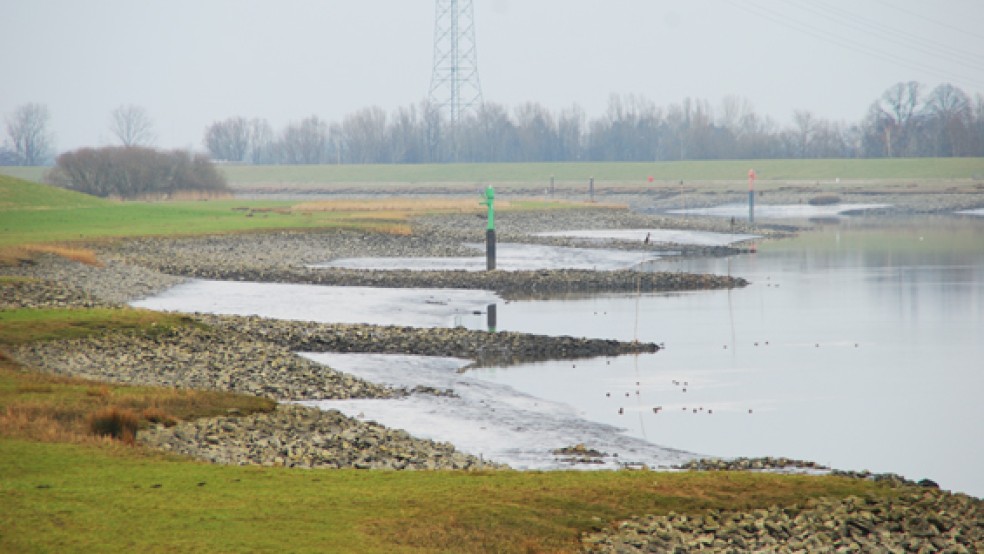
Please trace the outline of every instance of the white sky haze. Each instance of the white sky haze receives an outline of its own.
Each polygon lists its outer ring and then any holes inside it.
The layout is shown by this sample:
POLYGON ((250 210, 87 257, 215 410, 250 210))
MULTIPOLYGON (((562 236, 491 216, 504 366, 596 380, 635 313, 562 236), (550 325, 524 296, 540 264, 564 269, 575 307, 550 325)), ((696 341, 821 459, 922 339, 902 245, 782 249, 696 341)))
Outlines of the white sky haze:
MULTIPOLYGON (((233 116, 266 118, 277 132, 288 123, 314 114, 333 122, 361 108, 376 105, 389 112, 425 99, 430 85, 435 3, 421 0, 0 0, 0 116, 5 117, 22 104, 33 102, 47 105, 58 151, 113 143, 109 113, 122 104, 145 107, 154 122, 158 146, 200 148, 206 125, 233 116)), ((747 98, 758 112, 786 125, 795 109, 806 109, 823 118, 857 123, 884 90, 898 81, 919 80, 928 90, 947 81, 973 96, 984 91, 984 2, 975 0, 543 0, 474 0, 480 78, 485 99, 512 108, 532 100, 555 112, 577 103, 590 118, 604 114, 611 94, 638 94, 664 107, 688 97, 706 99, 716 108, 727 94, 747 98)))

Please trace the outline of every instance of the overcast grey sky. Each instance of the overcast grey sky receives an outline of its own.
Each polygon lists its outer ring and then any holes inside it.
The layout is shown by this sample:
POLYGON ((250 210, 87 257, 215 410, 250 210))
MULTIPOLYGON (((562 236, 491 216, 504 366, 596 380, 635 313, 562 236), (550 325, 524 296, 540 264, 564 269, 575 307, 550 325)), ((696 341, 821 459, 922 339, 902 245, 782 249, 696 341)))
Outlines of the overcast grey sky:
MULTIPOLYGON (((18 106, 31 101, 48 105, 57 150, 111 144, 110 111, 123 104, 143 106, 154 120, 159 146, 200 148, 204 128, 211 122, 233 116, 266 118, 275 129, 313 114, 334 122, 360 108, 376 105, 388 111, 425 99, 430 83, 433 45, 434 1, 417 0, 0 0, 0 116, 6 117, 18 106)), ((794 109, 806 109, 823 118, 857 122, 880 93, 898 81, 917 80, 930 88, 947 81, 973 95, 984 92, 984 0, 474 0, 479 67, 484 99, 513 107, 528 101, 538 101, 554 111, 577 104, 591 117, 603 115, 611 93, 643 95, 662 107, 689 97, 706 99, 716 108, 726 94, 748 98, 758 113, 787 124, 794 109)))

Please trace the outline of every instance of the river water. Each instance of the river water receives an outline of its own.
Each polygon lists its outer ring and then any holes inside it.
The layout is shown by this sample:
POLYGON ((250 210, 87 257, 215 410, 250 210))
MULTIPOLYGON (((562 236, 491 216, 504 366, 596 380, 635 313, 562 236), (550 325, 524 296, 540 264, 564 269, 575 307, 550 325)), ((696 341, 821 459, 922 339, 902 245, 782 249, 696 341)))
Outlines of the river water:
MULTIPOLYGON (((462 395, 460 407, 441 400, 422 406, 375 401, 324 404, 396 427, 402 422, 414 434, 452 442, 493 459, 531 468, 560 467, 548 450, 579 442, 621 456, 619 460, 657 465, 676 462, 691 452, 727 457, 771 455, 807 459, 841 469, 895 472, 916 480, 927 476, 949 489, 984 496, 984 401, 984 218, 970 216, 895 219, 871 215, 831 220, 793 239, 762 242, 755 253, 716 259, 652 260, 650 268, 739 275, 752 283, 737 290, 638 295, 630 294, 507 303, 475 290, 473 306, 456 295, 445 313, 433 314, 438 302, 424 293, 428 322, 487 329, 484 305, 497 303, 497 330, 662 342, 666 348, 654 354, 470 370, 461 375, 445 361, 429 367, 390 360, 322 360, 334 366, 390 383, 406 381, 409 368, 434 382, 482 392, 462 395)), ((195 282, 139 304, 150 308, 264 314, 248 297, 296 306, 293 319, 333 321, 331 302, 315 307, 310 300, 325 290, 267 288, 253 295, 235 287, 285 287, 281 285, 195 282), (207 306, 221 289, 227 292, 235 306, 207 306)), ((401 306, 399 313, 413 320, 411 307, 401 306)))

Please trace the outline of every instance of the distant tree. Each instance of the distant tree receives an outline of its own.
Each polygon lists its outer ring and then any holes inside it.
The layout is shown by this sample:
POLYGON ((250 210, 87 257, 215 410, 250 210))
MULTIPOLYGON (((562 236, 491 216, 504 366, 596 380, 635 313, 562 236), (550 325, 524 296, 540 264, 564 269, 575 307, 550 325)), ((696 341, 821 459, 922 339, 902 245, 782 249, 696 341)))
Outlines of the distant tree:
POLYGON ((516 131, 519 144, 519 161, 526 162, 557 161, 557 130, 553 117, 543 105, 533 102, 526 102, 515 109, 516 131))
POLYGON ((920 110, 922 106, 921 85, 914 81, 897 83, 885 90, 881 97, 870 106, 862 126, 865 151, 871 155, 890 157, 901 157, 919 154, 920 110))
POLYGON ((807 110, 795 110, 793 116, 793 126, 790 131, 791 140, 790 141, 792 151, 790 153, 793 157, 800 158, 813 157, 809 156, 813 138, 817 125, 815 118, 811 112, 807 110))
POLYGON ((972 155, 977 156, 984 156, 984 94, 978 93, 974 97, 973 112, 973 120, 971 133, 972 141, 972 155))
POLYGON ((365 108, 347 116, 342 122, 341 129, 345 137, 351 162, 360 164, 385 162, 389 160, 386 120, 387 116, 384 110, 376 106, 365 108))
POLYGON ((12 145, 12 149, 16 156, 16 164, 21 165, 35 166, 47 163, 52 153, 52 136, 47 127, 50 118, 48 110, 45 105, 34 103, 29 103, 19 107, 6 119, 7 133, 12 145))
POLYGON ((970 98, 964 91, 948 83, 944 83, 933 89, 927 98, 924 109, 927 118, 927 122, 935 147, 933 154, 939 156, 955 156, 968 155, 970 150, 970 137, 969 132, 971 127, 972 109, 970 98))
POLYGON ((156 139, 153 127, 153 123, 147 112, 143 107, 132 105, 122 105, 115 109, 111 114, 110 130, 123 146, 152 146, 156 139))
POLYGON ((280 141, 276 144, 277 158, 281 163, 292 164, 318 164, 327 162, 328 124, 316 116, 311 116, 298 123, 290 123, 282 133, 280 141))
POLYGON ((392 163, 419 163, 423 161, 423 140, 418 112, 414 105, 404 108, 400 108, 393 117, 389 132, 391 159, 392 163))
POLYGON ((274 137, 272 129, 269 123, 265 119, 255 118, 249 121, 249 136, 250 148, 248 156, 251 162, 255 164, 273 163, 275 161, 274 146, 274 137))
POLYGON ((222 121, 214 122, 206 128, 203 142, 211 157, 216 160, 240 162, 245 160, 250 148, 251 138, 251 125, 244 117, 233 117, 222 121))
POLYGON ((582 159, 584 146, 584 135, 586 127, 586 117, 582 108, 576 105, 562 110, 557 120, 557 151, 559 159, 569 161, 578 161, 582 159))
POLYGON ((76 191, 103 197, 136 198, 150 196, 160 196, 169 197, 177 192, 188 191, 215 193, 227 192, 227 186, 224 178, 206 156, 181 150, 163 151, 150 148, 132 146, 124 147, 84 148, 59 155, 54 168, 48 174, 46 178, 51 184, 76 191))
POLYGON ((428 101, 424 101, 421 105, 421 109, 425 154, 425 158, 428 163, 442 163, 450 160, 449 154, 451 150, 448 138, 448 124, 440 107, 428 101))
POLYGON ((519 141, 516 126, 509 118, 507 109, 503 105, 492 102, 484 102, 479 108, 474 118, 469 120, 462 138, 467 145, 465 160, 481 162, 502 162, 515 160, 519 145, 519 141))

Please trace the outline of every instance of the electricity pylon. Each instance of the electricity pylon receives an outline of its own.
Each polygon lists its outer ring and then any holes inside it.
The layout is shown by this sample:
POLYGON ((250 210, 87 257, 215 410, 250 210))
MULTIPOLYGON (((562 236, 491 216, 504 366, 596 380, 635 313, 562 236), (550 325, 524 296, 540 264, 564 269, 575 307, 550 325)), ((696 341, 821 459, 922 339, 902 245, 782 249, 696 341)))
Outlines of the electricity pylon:
POLYGON ((432 78, 429 95, 429 100, 447 114, 452 125, 457 125, 464 113, 478 108, 483 103, 478 71, 474 21, 472 0, 436 0, 436 16, 435 23, 432 78))

